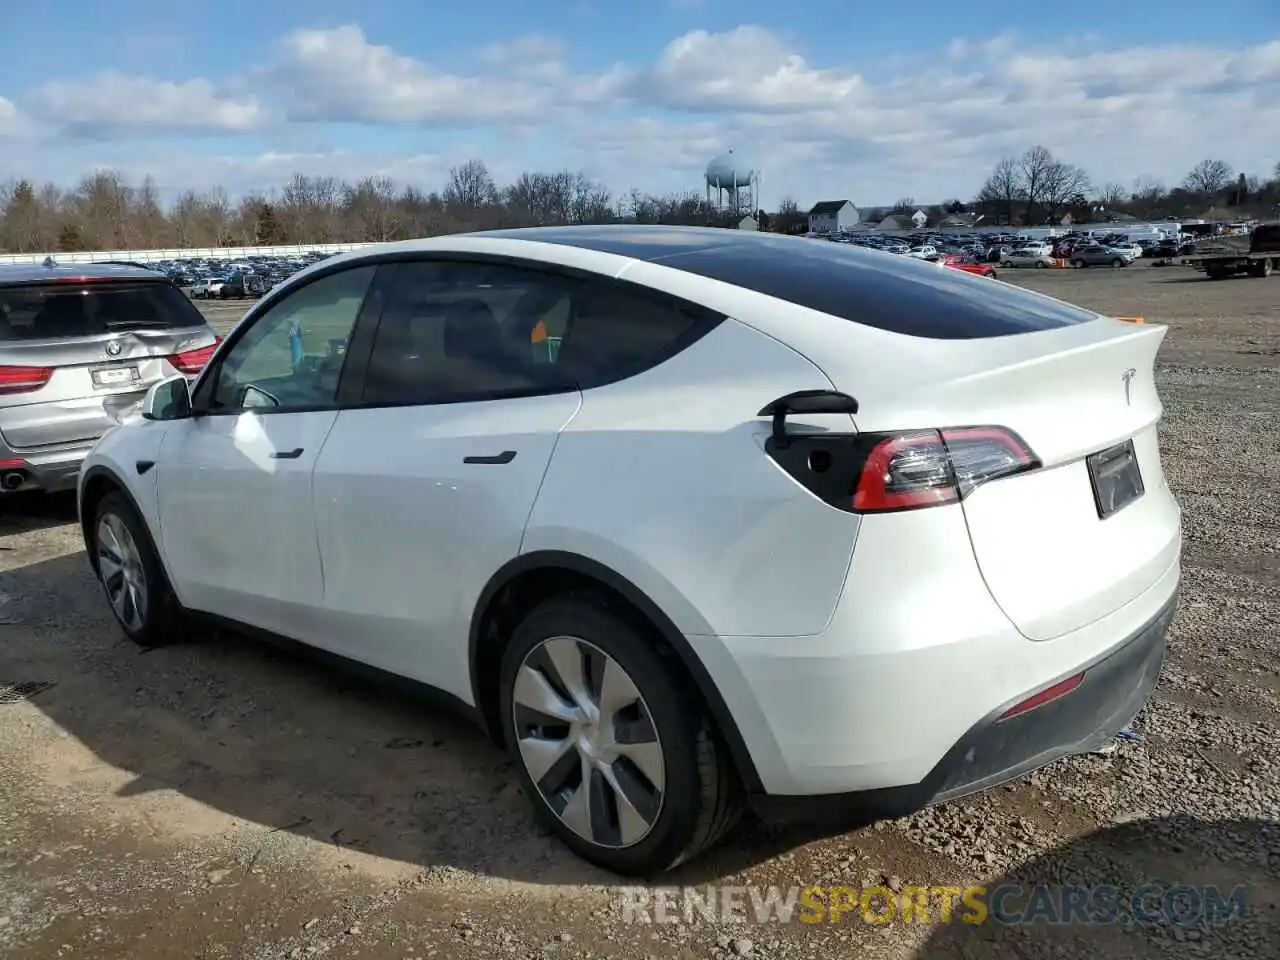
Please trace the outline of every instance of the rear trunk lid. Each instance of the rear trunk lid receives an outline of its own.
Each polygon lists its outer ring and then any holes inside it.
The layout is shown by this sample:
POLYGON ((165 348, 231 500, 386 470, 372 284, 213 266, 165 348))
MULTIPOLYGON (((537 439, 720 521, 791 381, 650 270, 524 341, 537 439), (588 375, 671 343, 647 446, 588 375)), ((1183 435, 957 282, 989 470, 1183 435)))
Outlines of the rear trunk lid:
POLYGON ((184 295, 165 280, 115 280, 26 284, 0 287, 0 373, 17 368, 31 371, 45 382, 34 389, 0 390, 0 432, 9 448, 19 452, 92 441, 118 422, 122 415, 137 404, 150 385, 177 372, 167 358, 215 343, 215 335, 184 295))
POLYGON ((1162 412, 1154 377, 1154 362, 1166 328, 1101 319, 1096 322, 1014 336, 963 341, 912 340, 912 360, 897 378, 824 368, 836 384, 859 398, 858 429, 868 431, 991 424, 1014 430, 1043 463, 1040 469, 983 484, 962 501, 975 558, 994 598, 1024 636, 1038 641, 1059 636, 1106 616, 1155 584, 1177 558, 1180 546, 1180 513, 1163 476, 1156 429, 1162 412), (1087 458, 1131 441, 1143 488, 1139 497, 1102 519, 1087 458))

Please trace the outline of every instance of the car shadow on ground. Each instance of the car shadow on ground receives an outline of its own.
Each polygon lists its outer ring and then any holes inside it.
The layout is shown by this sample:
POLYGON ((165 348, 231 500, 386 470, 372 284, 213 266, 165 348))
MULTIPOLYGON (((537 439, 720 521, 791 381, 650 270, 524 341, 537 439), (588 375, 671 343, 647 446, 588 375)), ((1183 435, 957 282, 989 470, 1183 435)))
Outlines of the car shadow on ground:
POLYGON ((988 906, 984 916, 958 902, 951 923, 939 925, 916 956, 924 960, 958 960, 964 958, 1088 957, 1103 960, 1151 956, 1168 957, 1259 958, 1273 953, 1280 944, 1280 824, 1272 820, 1211 821, 1180 816, 1140 820, 1102 828, 1021 863, 1016 869, 989 882, 978 898, 988 906))
POLYGON ((0 536, 37 531, 76 522, 78 518, 78 510, 74 491, 54 494, 24 493, 0 496, 0 536))
MULTIPOLYGON (((117 792, 121 797, 170 790, 231 817, 332 845, 423 867, 445 865, 476 873, 538 883, 612 883, 619 879, 588 867, 537 825, 508 758, 473 725, 405 690, 227 631, 200 630, 171 646, 142 651, 122 636, 82 553, 0 571, 6 641, 0 648, 0 683, 54 683, 30 701, 102 762, 130 775, 117 792)), ((662 884, 706 884, 837 831, 786 829, 749 818, 727 842, 666 877, 662 884)), ((183 817, 200 816, 200 807, 190 804, 183 817)), ((69 755, 67 765, 83 764, 83 756, 69 755)), ((44 763, 58 765, 52 746, 44 763)))

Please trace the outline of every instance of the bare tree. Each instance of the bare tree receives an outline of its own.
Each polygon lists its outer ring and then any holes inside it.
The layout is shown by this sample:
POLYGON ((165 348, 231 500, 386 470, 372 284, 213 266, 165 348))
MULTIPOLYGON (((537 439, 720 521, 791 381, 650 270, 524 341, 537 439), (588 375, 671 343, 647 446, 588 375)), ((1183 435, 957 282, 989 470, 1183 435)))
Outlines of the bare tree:
POLYGON ((1128 192, 1122 183, 1110 182, 1099 188, 1097 192, 1097 201, 1103 207, 1109 209, 1116 209, 1122 207, 1128 199, 1128 192))
POLYGON ((1183 188, 1189 192, 1208 196, 1219 193, 1229 185, 1233 178, 1233 168, 1223 160, 1206 159, 1199 162, 1187 175, 1183 182, 1183 188))
POLYGON ((1055 160, 1043 171, 1041 185, 1041 204, 1050 218, 1057 221, 1066 207, 1083 206, 1090 187, 1088 174, 1081 167, 1055 160))
POLYGON ((1000 160, 981 188, 977 198, 978 204, 990 207, 1002 214, 1008 223, 1013 224, 1014 218, 1015 204, 1026 195, 1024 184, 1018 162, 1015 158, 1007 157, 1000 160))
POLYGON ((474 218, 480 211, 496 202, 497 191, 493 178, 482 160, 473 159, 451 169, 443 197, 446 207, 463 217, 474 218))

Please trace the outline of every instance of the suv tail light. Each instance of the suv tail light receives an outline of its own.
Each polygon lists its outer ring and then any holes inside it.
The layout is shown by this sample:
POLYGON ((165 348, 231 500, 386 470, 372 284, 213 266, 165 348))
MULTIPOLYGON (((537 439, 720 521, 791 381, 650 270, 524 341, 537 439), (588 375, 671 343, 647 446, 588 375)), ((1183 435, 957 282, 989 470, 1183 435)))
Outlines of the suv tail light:
POLYGON ((26 393, 41 389, 48 383, 54 372, 54 368, 50 367, 16 366, 0 366, 0 395, 8 395, 26 393))
POLYGON ((199 373, 207 364, 221 342, 222 337, 216 337, 213 344, 180 353, 170 357, 170 363, 183 374, 192 374, 199 373))
POLYGON ((909 510, 960 502, 982 483, 1040 468, 1041 462, 1015 432, 999 426, 971 426, 890 433, 792 435, 783 447, 770 440, 765 446, 770 455, 800 483, 832 506, 858 513, 879 513, 909 510))
POLYGON ((868 455, 854 492, 852 505, 855 512, 882 512, 918 508, 960 501, 979 485, 985 482, 1036 468, 1040 463, 1023 441, 1013 432, 1001 427, 965 427, 923 431, 880 437, 868 455))

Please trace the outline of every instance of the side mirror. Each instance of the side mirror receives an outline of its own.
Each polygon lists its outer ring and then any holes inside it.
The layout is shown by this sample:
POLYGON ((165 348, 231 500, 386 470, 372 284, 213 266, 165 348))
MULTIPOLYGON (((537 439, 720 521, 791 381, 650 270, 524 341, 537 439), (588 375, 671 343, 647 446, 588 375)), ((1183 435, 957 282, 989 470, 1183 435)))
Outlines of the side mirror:
POLYGON ((144 419, 156 421, 166 421, 184 419, 190 417, 192 413, 190 387, 185 376, 178 375, 156 383, 148 391, 142 405, 141 414, 144 419))

